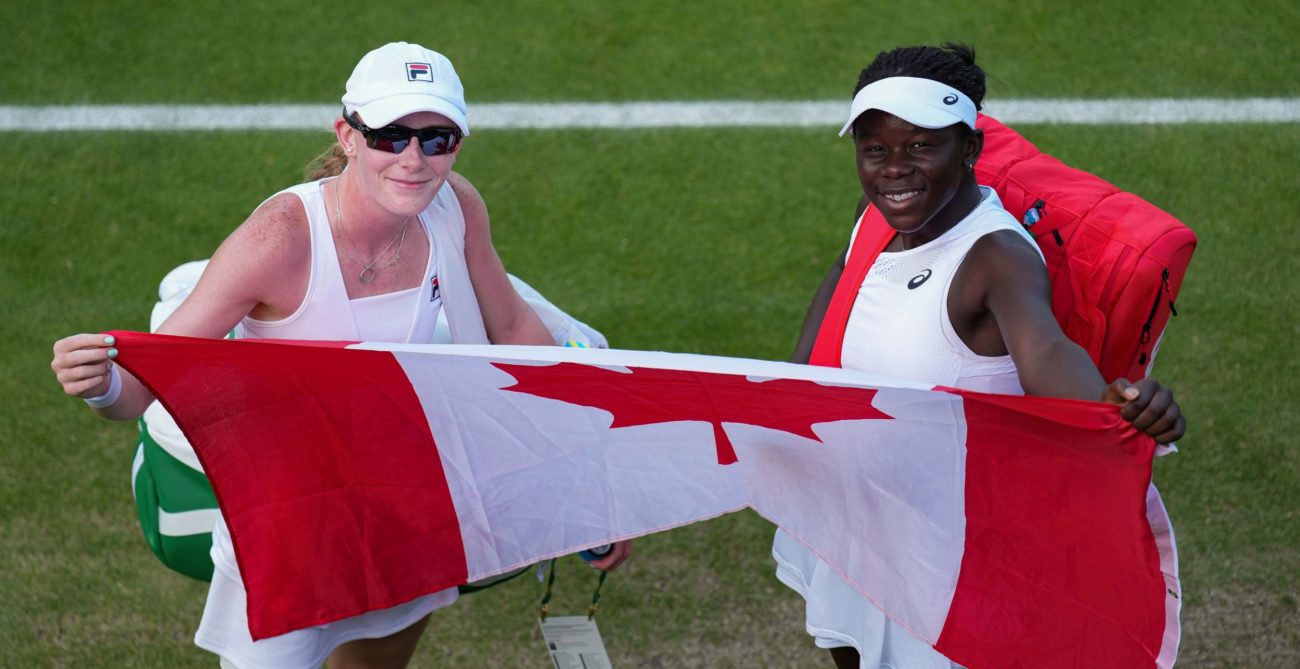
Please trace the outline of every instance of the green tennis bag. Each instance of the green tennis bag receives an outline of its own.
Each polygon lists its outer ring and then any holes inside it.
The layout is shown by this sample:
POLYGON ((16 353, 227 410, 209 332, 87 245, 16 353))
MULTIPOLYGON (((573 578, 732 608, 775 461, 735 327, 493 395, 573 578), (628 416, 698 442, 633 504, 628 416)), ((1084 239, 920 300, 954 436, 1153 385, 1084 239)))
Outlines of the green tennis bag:
POLYGON ((192 449, 169 414, 155 401, 139 420, 139 437, 132 467, 132 486, 141 527, 151 550, 165 565, 187 576, 207 582, 212 577, 213 563, 209 553, 212 543, 212 532, 218 517, 218 507, 212 490, 192 449))

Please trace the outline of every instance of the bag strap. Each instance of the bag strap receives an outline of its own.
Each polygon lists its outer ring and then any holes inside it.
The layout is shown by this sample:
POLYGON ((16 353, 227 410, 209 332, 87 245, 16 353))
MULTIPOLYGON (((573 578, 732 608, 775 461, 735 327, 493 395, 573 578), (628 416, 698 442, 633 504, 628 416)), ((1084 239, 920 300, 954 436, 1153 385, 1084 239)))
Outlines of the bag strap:
POLYGON ((808 364, 840 368, 843 342, 849 316, 858 291, 870 268, 896 234, 876 208, 868 206, 859 221, 857 231, 843 271, 837 284, 819 329, 808 364))

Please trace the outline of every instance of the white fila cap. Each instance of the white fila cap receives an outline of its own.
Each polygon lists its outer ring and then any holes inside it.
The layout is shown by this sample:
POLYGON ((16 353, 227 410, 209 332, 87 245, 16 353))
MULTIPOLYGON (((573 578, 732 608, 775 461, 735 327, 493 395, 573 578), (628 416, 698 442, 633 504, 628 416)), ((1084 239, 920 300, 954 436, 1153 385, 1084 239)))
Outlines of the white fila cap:
POLYGON ((358 113, 363 123, 374 128, 383 127, 404 116, 418 112, 434 112, 444 115, 456 124, 465 135, 469 134, 463 86, 451 62, 443 55, 418 45, 394 41, 368 53, 359 61, 347 82, 342 100, 346 113, 358 113))
POLYGON ((869 109, 877 109, 898 117, 914 125, 926 128, 942 128, 962 122, 974 130, 978 111, 973 101, 959 90, 931 79, 911 77, 889 77, 872 83, 864 87, 855 95, 851 105, 849 117, 838 135, 843 136, 850 131, 855 120, 869 109))

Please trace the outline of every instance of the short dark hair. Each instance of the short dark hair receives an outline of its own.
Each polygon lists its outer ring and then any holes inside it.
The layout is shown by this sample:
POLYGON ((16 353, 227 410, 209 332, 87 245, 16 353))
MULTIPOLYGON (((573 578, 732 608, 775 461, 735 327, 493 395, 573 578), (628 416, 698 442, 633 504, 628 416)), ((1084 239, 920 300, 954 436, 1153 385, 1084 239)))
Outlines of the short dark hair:
POLYGON ((975 64, 975 49, 967 44, 947 42, 940 47, 926 46, 899 47, 878 54, 868 67, 861 71, 854 94, 866 86, 882 79, 901 76, 930 79, 955 88, 968 96, 979 111, 986 91, 984 71, 975 64))

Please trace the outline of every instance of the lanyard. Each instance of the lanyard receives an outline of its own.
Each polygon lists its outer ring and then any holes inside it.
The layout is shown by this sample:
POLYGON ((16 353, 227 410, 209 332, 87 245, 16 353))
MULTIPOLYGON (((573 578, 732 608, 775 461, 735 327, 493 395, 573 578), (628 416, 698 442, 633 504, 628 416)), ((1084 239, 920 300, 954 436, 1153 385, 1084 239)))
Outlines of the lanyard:
MULTIPOLYGON (((556 577, 556 559, 551 559, 548 568, 550 573, 547 580, 546 589, 540 603, 539 616, 542 621, 546 620, 548 613, 548 606, 553 594, 553 587, 556 577)), ((599 606, 600 598, 600 591, 607 577, 607 572, 599 569, 600 573, 596 587, 593 593, 587 616, 588 621, 593 619, 599 606)))

